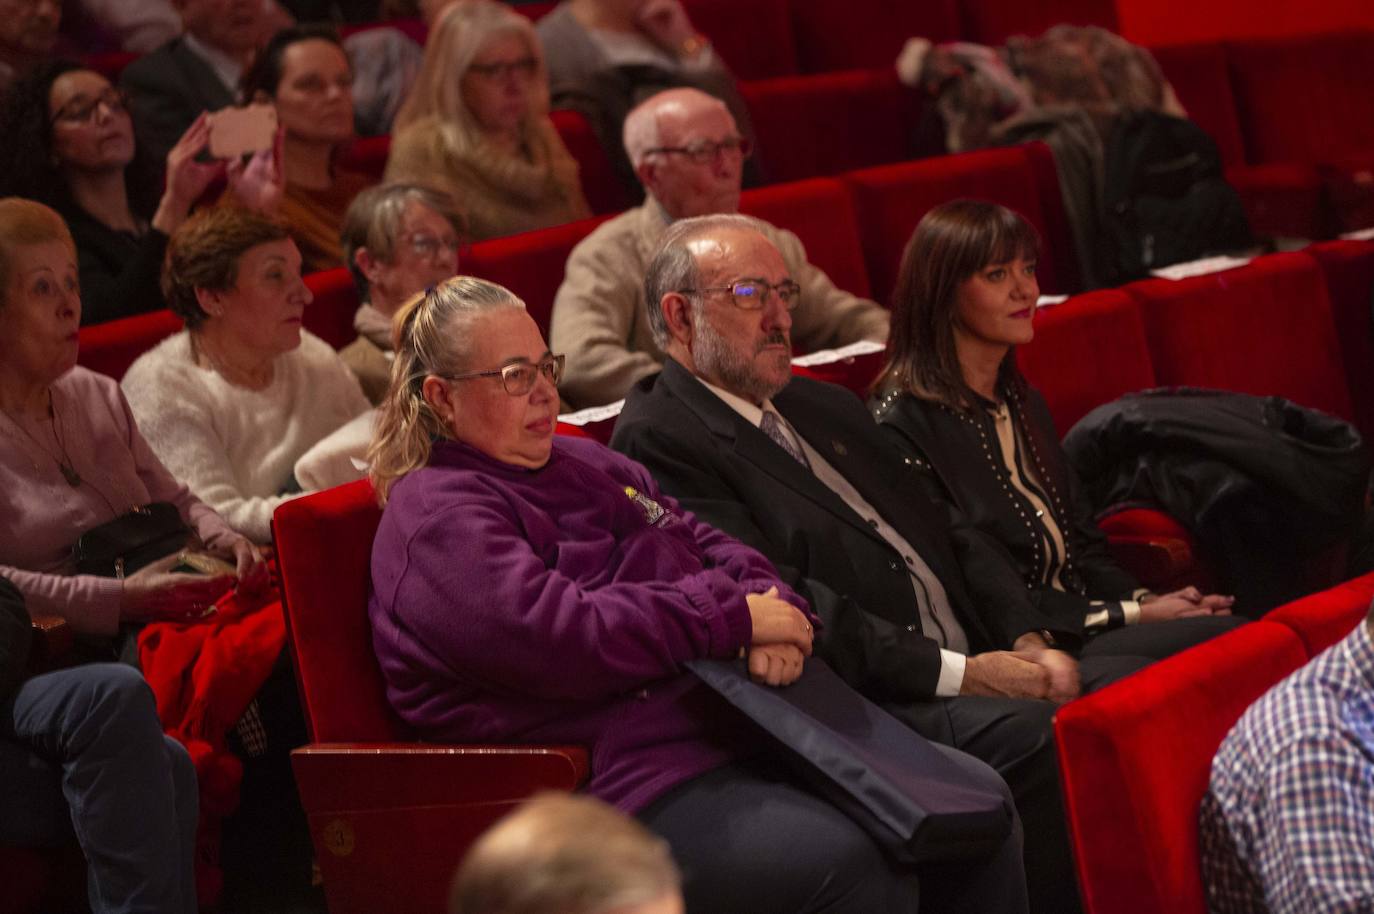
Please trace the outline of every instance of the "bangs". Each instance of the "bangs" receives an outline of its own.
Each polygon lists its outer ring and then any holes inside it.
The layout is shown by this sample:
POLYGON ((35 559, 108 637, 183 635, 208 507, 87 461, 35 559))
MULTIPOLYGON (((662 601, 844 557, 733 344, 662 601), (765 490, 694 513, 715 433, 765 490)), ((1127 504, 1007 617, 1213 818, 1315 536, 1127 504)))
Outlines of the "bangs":
POLYGON ((1006 263, 1019 258, 1030 261, 1038 260, 1040 252, 1040 239, 1034 228, 1023 218, 1012 210, 1001 208, 998 216, 990 227, 985 248, 979 267, 994 264, 1006 263))

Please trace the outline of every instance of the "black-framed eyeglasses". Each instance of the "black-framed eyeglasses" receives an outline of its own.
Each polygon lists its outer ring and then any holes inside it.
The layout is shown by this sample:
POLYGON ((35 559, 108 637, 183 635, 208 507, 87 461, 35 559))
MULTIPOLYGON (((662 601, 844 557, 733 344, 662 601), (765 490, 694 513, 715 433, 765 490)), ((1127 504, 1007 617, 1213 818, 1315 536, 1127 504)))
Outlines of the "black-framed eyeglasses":
POLYGON ((469 65, 469 71, 477 73, 484 77, 502 80, 513 74, 527 79, 534 77, 537 67, 537 61, 532 55, 509 61, 502 61, 484 64, 473 63, 469 65))
POLYGON ((538 376, 542 374, 556 387, 562 380, 566 356, 562 354, 546 356, 537 363, 532 363, 526 360, 516 361, 501 368, 468 372, 457 374, 436 374, 437 377, 452 381, 458 381, 499 376, 507 393, 512 396, 525 396, 532 389, 538 376))
POLYGON ((788 311, 794 310, 800 302, 801 286, 793 280, 784 280, 775 284, 759 279, 745 278, 724 286, 682 290, 683 294, 706 293, 720 291, 727 291, 731 293, 734 304, 741 309, 751 311, 761 310, 765 306, 769 292, 773 292, 788 311))
POLYGON ((60 121, 67 123, 82 124, 91 122, 101 104, 112 114, 125 113, 128 109, 128 95, 121 89, 110 87, 95 96, 70 102, 57 110, 51 117, 50 123, 54 124, 60 121))
POLYGON ((722 153, 738 154, 743 158, 748 158, 752 151, 752 142, 748 137, 735 136, 718 141, 697 141, 686 146, 674 147, 656 147, 645 151, 644 155, 661 154, 674 154, 686 156, 693 164, 702 165, 714 163, 722 153))

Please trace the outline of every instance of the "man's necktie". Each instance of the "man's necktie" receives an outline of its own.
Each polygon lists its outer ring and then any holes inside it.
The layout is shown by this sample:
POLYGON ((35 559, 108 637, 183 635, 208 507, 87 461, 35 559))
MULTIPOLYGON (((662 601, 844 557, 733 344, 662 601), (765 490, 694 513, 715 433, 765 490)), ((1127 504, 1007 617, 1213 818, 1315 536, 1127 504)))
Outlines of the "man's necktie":
POLYGON ((773 411, 764 411, 760 425, 760 429, 770 438, 801 464, 809 469, 810 465, 804 452, 783 427, 780 416, 773 411))

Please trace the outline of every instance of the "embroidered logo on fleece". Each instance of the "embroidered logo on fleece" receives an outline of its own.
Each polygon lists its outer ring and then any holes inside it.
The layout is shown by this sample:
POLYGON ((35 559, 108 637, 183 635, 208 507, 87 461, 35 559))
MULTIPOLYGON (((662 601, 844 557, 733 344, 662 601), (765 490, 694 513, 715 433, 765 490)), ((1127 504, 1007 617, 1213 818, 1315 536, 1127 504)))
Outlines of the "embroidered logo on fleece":
POLYGON ((657 526, 670 516, 665 508, 633 487, 627 486, 623 488, 626 496, 638 506, 644 513, 648 524, 652 526, 657 526))

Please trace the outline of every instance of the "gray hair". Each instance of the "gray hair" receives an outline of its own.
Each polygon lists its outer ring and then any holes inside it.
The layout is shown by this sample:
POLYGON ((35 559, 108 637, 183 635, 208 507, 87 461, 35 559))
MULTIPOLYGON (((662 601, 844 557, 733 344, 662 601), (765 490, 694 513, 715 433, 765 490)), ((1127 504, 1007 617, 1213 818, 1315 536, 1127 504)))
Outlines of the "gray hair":
POLYGON ((541 793, 498 822, 473 845, 458 871, 450 895, 449 914, 602 914, 648 903, 680 891, 681 879, 666 841, 638 822, 597 799, 579 794, 541 793))
POLYGON ((688 100, 717 106, 729 113, 728 106, 718 99, 700 90, 688 87, 678 87, 663 90, 644 100, 626 115, 622 130, 622 141, 627 155, 633 167, 638 168, 648 151, 662 145, 660 118, 663 111, 669 107, 680 106, 688 100))
POLYGON ((368 187, 356 196, 346 212, 341 231, 341 240, 345 263, 353 279, 360 301, 367 302, 370 296, 370 283, 354 260, 357 250, 365 247, 374 258, 388 263, 393 259, 404 213, 411 201, 418 202, 446 219, 461 238, 465 233, 465 221, 449 194, 422 185, 407 183, 392 183, 368 187))
MULTIPOLYGON (((699 267, 690 246, 692 242, 718 231, 729 230, 755 231, 768 238, 768 224, 757 218, 740 214, 711 214, 678 220, 671 224, 661 238, 645 274, 644 291, 648 323, 655 343, 661 349, 665 349, 670 341, 670 333, 661 307, 664 295, 698 288, 701 281, 699 267)), ((696 306, 698 296, 690 296, 696 306)))
POLYGON ((434 439, 448 437, 447 428, 425 399, 421 388, 426 377, 432 374, 455 374, 469 368, 476 322, 487 313, 511 309, 525 310, 525 303, 504 287, 475 277, 456 276, 407 301, 393 318, 394 357, 388 391, 378 409, 372 441, 368 450, 371 477, 379 502, 384 505, 391 486, 404 475, 427 464, 434 439))

